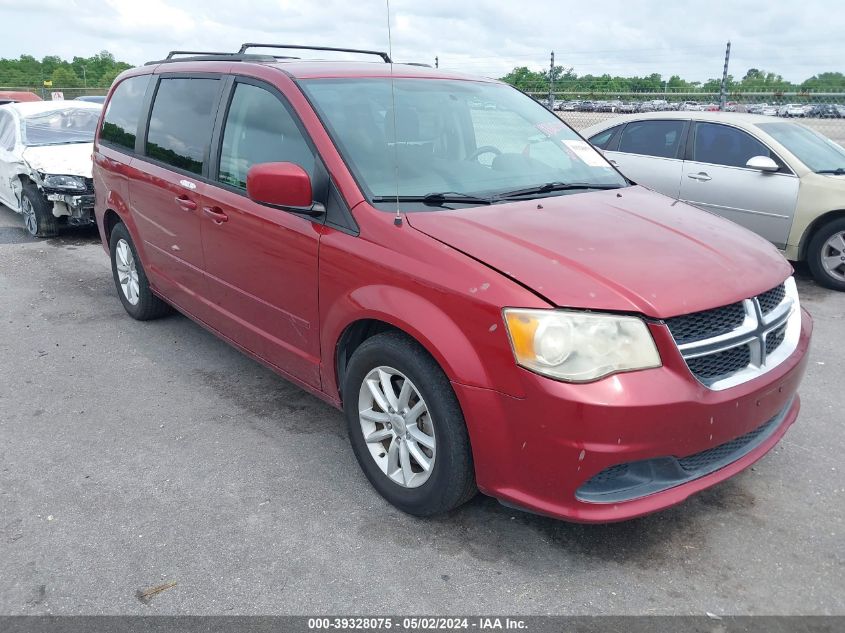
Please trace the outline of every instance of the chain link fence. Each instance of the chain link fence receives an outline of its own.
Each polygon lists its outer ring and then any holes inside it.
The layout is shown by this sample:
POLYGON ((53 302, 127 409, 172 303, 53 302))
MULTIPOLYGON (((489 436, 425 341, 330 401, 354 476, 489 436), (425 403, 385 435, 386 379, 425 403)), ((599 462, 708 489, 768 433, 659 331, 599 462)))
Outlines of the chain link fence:
MULTIPOLYGON (((638 92, 634 93, 606 92, 572 92, 554 91, 551 106, 559 117, 578 130, 617 116, 634 113, 684 110, 691 111, 719 111, 719 93, 707 92, 638 92)), ((845 93, 755 92, 757 93, 727 94, 725 110, 731 112, 743 112, 795 120, 809 126, 845 147, 845 93)), ((549 91, 525 91, 544 105, 549 105, 549 91)))
MULTIPOLYGON (((693 91, 625 92, 591 91, 557 91, 552 92, 552 109, 577 131, 618 115, 646 112, 682 110, 719 110, 719 93, 693 91)), ((845 93, 756 92, 727 94, 726 111, 753 113, 798 120, 845 147, 845 93)), ((32 92, 49 101, 53 92, 60 92, 66 100, 88 95, 106 95, 108 88, 35 88, 31 87, 0 87, 0 91, 9 90, 32 92)), ((547 85, 524 91, 544 105, 549 105, 549 93, 547 85)))

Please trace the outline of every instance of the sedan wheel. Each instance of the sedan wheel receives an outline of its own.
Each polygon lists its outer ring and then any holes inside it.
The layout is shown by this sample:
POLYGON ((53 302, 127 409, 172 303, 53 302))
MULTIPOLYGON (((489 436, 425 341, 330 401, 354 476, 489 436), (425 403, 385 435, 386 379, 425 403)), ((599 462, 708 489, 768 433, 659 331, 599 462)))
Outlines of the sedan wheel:
POLYGON ((827 239, 822 247, 821 262, 825 272, 833 278, 845 283, 845 231, 841 231, 831 236, 827 239))
POLYGON ((21 209, 26 230, 32 235, 36 236, 38 232, 38 225, 35 210, 27 197, 22 197, 21 204, 21 209))
POLYGON ((380 366, 369 372, 361 386, 359 396, 359 418, 363 435, 371 455, 382 472, 398 485, 408 488, 415 488, 425 483, 431 475, 435 459, 436 443, 434 426, 427 406, 415 385, 398 370, 385 366, 380 366))
POLYGON ((840 217, 821 226, 814 233, 807 247, 806 254, 806 260, 815 280, 822 286, 841 291, 845 291, 845 218, 840 217))

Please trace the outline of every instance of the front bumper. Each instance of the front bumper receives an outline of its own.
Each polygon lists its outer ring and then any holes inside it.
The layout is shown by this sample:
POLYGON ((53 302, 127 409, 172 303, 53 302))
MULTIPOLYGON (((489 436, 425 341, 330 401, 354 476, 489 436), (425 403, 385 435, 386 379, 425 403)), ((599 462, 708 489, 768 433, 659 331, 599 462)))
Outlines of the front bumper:
POLYGON ((67 216, 69 224, 74 225, 83 225, 94 224, 96 221, 94 215, 94 194, 69 194, 65 193, 45 192, 46 198, 54 204, 54 214, 58 217, 67 216))
POLYGON ((596 382, 580 385, 557 382, 523 370, 525 398, 516 398, 491 390, 454 384, 470 433, 479 489, 508 505, 559 518, 580 522, 612 522, 633 518, 677 504, 692 494, 739 473, 770 451, 797 417, 800 405, 797 390, 805 370, 812 327, 811 316, 802 309, 801 336, 793 355, 771 371, 738 386, 714 392, 694 380, 664 325, 650 326, 658 346, 663 353, 663 368, 613 375, 596 382), (615 466, 653 460, 689 458, 685 463, 701 462, 699 454, 712 454, 712 450, 758 430, 771 420, 771 425, 760 432, 712 470, 691 469, 695 476, 662 485, 629 494, 610 495, 603 501, 578 492, 598 474, 615 466))

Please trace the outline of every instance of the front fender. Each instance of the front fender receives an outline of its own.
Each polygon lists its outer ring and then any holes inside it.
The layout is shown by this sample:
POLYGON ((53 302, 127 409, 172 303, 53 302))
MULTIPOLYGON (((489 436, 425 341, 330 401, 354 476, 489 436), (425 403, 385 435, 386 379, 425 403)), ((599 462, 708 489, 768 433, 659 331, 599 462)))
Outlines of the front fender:
POLYGON ((337 347, 343 333, 354 322, 365 319, 372 319, 387 323, 411 336, 431 354, 445 372, 450 381, 472 386, 500 390, 518 397, 522 392, 501 316, 497 309, 476 305, 461 311, 461 322, 431 300, 409 290, 394 286, 378 284, 359 287, 334 301, 324 314, 321 330, 322 367, 323 391, 333 396, 338 393, 337 359, 337 347))

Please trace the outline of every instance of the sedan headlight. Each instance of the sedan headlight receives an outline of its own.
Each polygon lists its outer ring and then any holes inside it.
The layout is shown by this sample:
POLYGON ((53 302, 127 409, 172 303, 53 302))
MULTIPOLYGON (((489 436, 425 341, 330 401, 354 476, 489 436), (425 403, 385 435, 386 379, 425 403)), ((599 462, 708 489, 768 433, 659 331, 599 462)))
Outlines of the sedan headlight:
POLYGON ((555 379, 570 382, 586 382, 595 380, 613 373, 659 367, 662 361, 644 320, 634 317, 555 310, 507 309, 503 312, 516 362, 527 369, 555 379))
POLYGON ((43 178, 43 185, 48 188, 55 189, 63 189, 77 191, 86 191, 86 185, 83 179, 79 177, 64 175, 45 175, 43 178))

